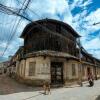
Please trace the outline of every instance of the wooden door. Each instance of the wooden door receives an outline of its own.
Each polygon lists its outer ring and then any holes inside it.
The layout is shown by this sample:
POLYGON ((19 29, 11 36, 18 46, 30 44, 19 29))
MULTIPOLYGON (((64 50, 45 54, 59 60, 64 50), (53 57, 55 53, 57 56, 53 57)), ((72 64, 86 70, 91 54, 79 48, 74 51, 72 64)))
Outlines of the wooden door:
POLYGON ((63 84, 63 63, 61 62, 51 62, 51 84, 63 84))

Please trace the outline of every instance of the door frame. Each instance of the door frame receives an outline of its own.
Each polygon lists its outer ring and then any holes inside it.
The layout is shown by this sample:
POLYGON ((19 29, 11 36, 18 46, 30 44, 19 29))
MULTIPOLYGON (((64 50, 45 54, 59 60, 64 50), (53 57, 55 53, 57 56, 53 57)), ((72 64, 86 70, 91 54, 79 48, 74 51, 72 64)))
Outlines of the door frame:
MULTIPOLYGON (((50 70, 51 82, 52 85, 56 85, 57 83, 57 85, 62 84, 64 84, 64 71, 63 73, 64 67, 64 62, 60 61, 51 61, 50 66, 50 70), (56 63, 59 64, 60 62, 61 66, 61 81, 63 82, 53 83, 52 82, 52 70, 51 66, 52 68, 52 63, 56 63)), ((57 73, 55 74, 57 75, 57 73)), ((57 77, 58 76, 56 76, 56 77, 57 77)), ((57 82, 57 79, 56 80, 57 82)))

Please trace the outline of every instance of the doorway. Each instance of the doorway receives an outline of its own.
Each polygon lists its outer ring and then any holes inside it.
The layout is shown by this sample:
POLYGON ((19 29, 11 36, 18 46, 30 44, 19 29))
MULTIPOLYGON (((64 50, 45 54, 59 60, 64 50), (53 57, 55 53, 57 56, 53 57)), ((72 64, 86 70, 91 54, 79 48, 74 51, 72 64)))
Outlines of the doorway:
POLYGON ((63 84, 63 62, 51 62, 51 84, 63 84))
POLYGON ((88 76, 91 72, 90 68, 88 66, 87 70, 87 74, 88 76))

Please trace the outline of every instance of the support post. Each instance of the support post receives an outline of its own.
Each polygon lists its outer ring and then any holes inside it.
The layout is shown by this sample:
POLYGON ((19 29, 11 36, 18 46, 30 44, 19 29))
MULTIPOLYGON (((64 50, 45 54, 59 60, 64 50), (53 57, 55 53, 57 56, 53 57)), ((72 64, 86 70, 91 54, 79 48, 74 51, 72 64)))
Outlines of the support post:
POLYGON ((95 68, 94 66, 95 73, 94 71, 95 75, 95 80, 97 80, 97 73, 96 62, 94 58, 95 68))
POLYGON ((82 88, 83 85, 82 80, 82 66, 81 53, 81 49, 80 38, 79 39, 78 43, 79 41, 79 70, 80 68, 79 73, 79 84, 82 88))

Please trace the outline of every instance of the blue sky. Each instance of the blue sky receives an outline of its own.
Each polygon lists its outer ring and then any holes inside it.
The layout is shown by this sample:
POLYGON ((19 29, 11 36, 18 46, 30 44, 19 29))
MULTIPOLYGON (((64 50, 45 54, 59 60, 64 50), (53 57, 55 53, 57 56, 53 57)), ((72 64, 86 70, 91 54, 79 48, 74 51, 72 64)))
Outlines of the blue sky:
MULTIPOLYGON (((91 54, 96 57, 100 59, 100 24, 93 26, 93 23, 98 22, 100 22, 100 5, 98 1, 99 0, 31 0, 31 2, 29 5, 29 9, 26 10, 24 14, 24 15, 28 17, 32 20, 34 21, 35 20, 46 18, 51 18, 60 20, 65 22, 72 26, 82 37, 81 38, 81 42, 83 47, 91 54), (34 12, 36 13, 33 13, 34 12)), ((14 28, 13 25, 16 26, 17 23, 20 18, 13 15, 8 15, 1 12, 0 13, 0 54, 1 56, 6 46, 10 36, 13 34, 15 26, 14 28)), ((11 41, 7 50, 3 56, 4 57, 0 56, 0 61, 7 59, 7 58, 9 55, 13 55, 22 44, 23 46, 23 40, 19 38, 19 37, 21 33, 24 28, 29 22, 23 19, 22 19, 20 24, 18 28, 17 29, 16 33, 11 41)), ((21 8, 22 4, 19 2, 23 2, 25 0, 0 0, 0 4, 1 3, 7 6, 17 9, 21 8)))

